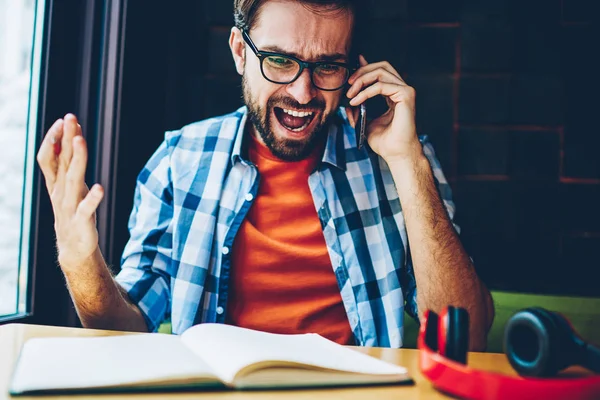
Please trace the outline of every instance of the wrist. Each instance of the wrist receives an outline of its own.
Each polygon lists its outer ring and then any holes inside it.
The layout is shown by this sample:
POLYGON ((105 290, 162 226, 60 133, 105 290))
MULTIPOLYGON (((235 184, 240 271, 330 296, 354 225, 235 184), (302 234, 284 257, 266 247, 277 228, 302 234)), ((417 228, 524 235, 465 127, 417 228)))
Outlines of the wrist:
POLYGON ((429 161, 422 151, 420 154, 414 154, 409 157, 398 157, 385 159, 389 169, 396 184, 399 195, 402 197, 406 196, 406 190, 413 190, 418 187, 421 187, 424 182, 432 181, 433 175, 429 161))
POLYGON ((89 275, 92 271, 105 266, 104 259, 98 246, 89 255, 73 254, 65 253, 61 252, 58 257, 58 261, 61 268, 67 279, 81 275, 89 275))
POLYGON ((382 157, 390 167, 394 164, 417 164, 426 159, 426 158, 423 152, 423 148, 420 142, 415 135, 415 139, 406 144, 401 151, 390 154, 383 155, 382 157))
POLYGON ((385 157, 384 159, 391 171, 396 171, 412 171, 416 172, 423 168, 429 168, 429 161, 422 151, 422 148, 419 148, 419 150, 408 153, 402 155, 398 155, 393 157, 385 157))

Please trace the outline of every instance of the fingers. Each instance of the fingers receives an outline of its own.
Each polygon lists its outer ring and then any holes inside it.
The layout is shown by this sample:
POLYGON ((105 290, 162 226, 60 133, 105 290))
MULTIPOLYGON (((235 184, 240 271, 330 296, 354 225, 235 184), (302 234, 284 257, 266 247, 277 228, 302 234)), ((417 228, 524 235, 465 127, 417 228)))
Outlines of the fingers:
POLYGON ((381 95, 385 96, 390 108, 394 103, 398 103, 406 99, 414 98, 414 89, 406 84, 397 71, 387 61, 369 64, 361 54, 359 60, 361 67, 350 77, 348 81, 351 86, 346 95, 351 99, 349 103, 354 107, 358 106, 368 99, 377 95, 381 95))
POLYGON ((76 135, 73 139, 72 147, 73 155, 66 174, 63 205, 64 209, 70 213, 74 213, 78 204, 85 194, 86 190, 85 183, 85 175, 88 157, 87 148, 84 138, 80 135, 76 135))
POLYGON ((404 83, 400 75, 393 67, 390 63, 386 61, 368 64, 365 58, 361 55, 359 59, 361 67, 354 72, 348 81, 352 85, 356 79, 362 75, 377 69, 382 69, 388 72, 404 83))
POLYGON ((72 114, 67 114, 64 119, 64 123, 63 134, 61 144, 61 149, 59 157, 59 175, 61 172, 65 173, 68 169, 73 153, 73 138, 77 135, 79 130, 77 121, 76 117, 72 114))
POLYGON ((104 194, 104 191, 101 185, 95 184, 90 190, 85 197, 79 204, 76 211, 76 215, 81 218, 90 218, 94 217, 95 212, 103 198, 104 194))
POLYGON ((58 118, 48 131, 42 142, 36 158, 45 179, 47 189, 50 194, 52 191, 56 180, 58 165, 58 160, 56 152, 56 147, 62 139, 63 131, 63 120, 58 118))
POLYGON ((37 155, 37 161, 44 175, 48 192, 51 198, 55 213, 68 210, 71 214, 75 212, 77 205, 87 190, 84 179, 88 156, 85 141, 82 136, 81 127, 73 114, 68 114, 62 119, 58 119, 49 130, 43 140, 37 155))
POLYGON ((366 88, 350 100, 350 105, 355 106, 359 105, 368 99, 378 95, 382 95, 390 98, 392 102, 396 104, 406 100, 407 101, 415 98, 415 90, 411 87, 405 85, 401 85, 382 82, 376 82, 366 88))
POLYGON ((384 69, 379 68, 365 73, 354 80, 351 87, 347 92, 347 96, 350 98, 354 97, 362 88, 370 85, 376 82, 380 82, 389 83, 399 85, 405 84, 395 76, 388 71, 384 69))

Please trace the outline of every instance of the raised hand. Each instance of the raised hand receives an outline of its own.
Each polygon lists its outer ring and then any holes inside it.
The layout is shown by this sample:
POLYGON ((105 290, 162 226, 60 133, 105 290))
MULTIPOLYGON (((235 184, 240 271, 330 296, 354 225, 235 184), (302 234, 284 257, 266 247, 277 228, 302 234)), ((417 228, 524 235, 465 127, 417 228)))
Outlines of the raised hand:
POLYGON ((387 112, 369 123, 366 130, 368 143, 372 150, 389 162, 413 156, 422 150, 416 133, 415 120, 415 90, 406 84, 397 71, 387 62, 368 64, 364 57, 360 56, 360 62, 361 66, 349 79, 350 88, 347 93, 351 106, 356 107, 368 99, 380 95, 384 97, 388 106, 387 112))
POLYGON ((54 212, 56 237, 58 250, 58 259, 63 270, 74 269, 83 264, 89 259, 98 248, 98 233, 96 225, 96 210, 102 200, 104 193, 103 188, 97 183, 90 190, 85 183, 85 174, 88 157, 87 146, 76 117, 72 114, 68 114, 62 119, 58 119, 49 130, 43 140, 37 156, 37 161, 43 174, 54 212))

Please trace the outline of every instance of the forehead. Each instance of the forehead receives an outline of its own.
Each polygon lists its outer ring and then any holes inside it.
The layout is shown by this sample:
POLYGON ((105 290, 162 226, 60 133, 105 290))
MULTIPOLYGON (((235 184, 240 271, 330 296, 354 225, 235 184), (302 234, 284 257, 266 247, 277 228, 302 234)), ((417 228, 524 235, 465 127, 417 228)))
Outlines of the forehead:
POLYGON ((251 32, 252 39, 259 49, 266 47, 278 47, 286 51, 300 55, 308 60, 317 58, 321 55, 338 53, 347 54, 350 47, 351 32, 353 20, 351 12, 346 10, 329 10, 325 8, 312 8, 290 0, 270 0, 263 3, 251 32))

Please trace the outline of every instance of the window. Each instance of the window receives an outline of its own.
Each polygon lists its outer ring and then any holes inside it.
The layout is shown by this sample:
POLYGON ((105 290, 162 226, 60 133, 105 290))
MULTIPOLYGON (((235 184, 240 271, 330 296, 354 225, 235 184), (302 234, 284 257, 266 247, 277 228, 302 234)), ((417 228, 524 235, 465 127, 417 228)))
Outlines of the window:
POLYGON ((33 178, 36 148, 35 137, 37 118, 44 7, 44 1, 26 0, 0 0, 0 178, 0 297, 0 317, 28 313, 28 288, 30 222, 32 205, 33 178))

